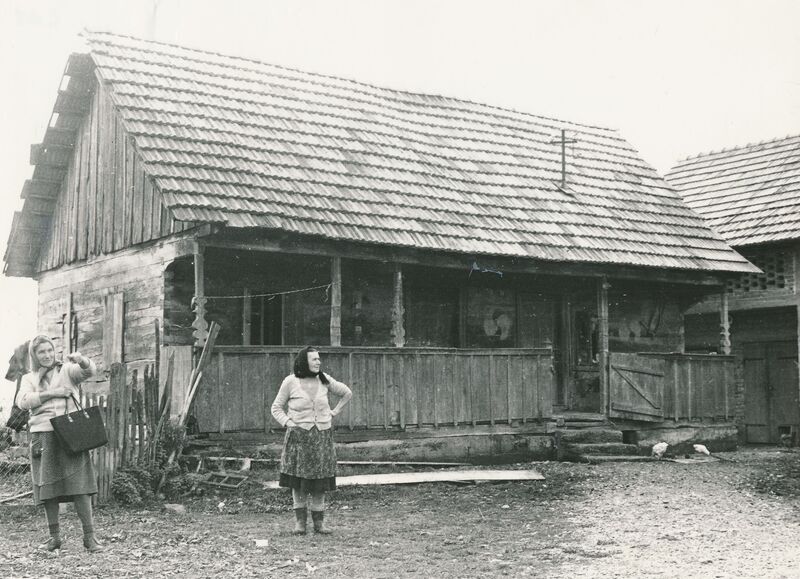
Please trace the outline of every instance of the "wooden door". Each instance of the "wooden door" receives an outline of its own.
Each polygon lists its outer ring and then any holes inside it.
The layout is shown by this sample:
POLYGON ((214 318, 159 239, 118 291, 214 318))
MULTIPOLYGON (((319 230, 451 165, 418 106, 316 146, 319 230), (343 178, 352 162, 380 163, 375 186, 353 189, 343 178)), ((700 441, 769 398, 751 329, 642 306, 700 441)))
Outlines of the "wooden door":
POLYGON ((775 443, 779 441, 779 430, 781 426, 796 425, 800 420, 797 396, 798 381, 797 358, 797 345, 794 341, 749 343, 744 345, 745 426, 747 443, 775 443))
POLYGON ((609 383, 609 417, 646 421, 661 421, 663 417, 663 398, 665 374, 665 361, 662 359, 640 356, 634 353, 609 353, 610 378, 609 383))

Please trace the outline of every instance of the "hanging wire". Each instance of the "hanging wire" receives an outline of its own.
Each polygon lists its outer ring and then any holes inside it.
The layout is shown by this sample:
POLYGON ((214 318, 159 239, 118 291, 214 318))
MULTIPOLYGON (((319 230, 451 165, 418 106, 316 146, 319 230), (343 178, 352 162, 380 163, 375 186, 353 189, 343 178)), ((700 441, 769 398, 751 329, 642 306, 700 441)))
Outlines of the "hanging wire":
MULTIPOLYGON (((325 289, 325 297, 324 301, 327 302, 329 298, 329 293, 332 283, 294 290, 260 294, 236 295, 230 296, 232 295, 203 296, 204 299, 238 299, 264 297, 270 299, 282 295, 286 295, 312 291, 320 289, 325 289)), ((191 302, 191 308, 195 306, 198 296, 193 296, 191 302)))

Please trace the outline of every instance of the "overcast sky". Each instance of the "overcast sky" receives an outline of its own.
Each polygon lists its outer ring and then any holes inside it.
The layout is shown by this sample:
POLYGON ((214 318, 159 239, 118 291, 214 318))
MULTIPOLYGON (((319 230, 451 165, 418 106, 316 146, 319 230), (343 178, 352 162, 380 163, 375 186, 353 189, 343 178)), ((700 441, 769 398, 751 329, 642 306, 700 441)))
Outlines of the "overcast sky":
MULTIPOLYGON (((20 205, 19 196, 24 180, 30 177, 29 145, 42 140, 69 53, 82 50, 78 34, 84 28, 109 31, 253 58, 310 71, 336 75, 392 88, 449 95, 551 117, 616 128, 662 174, 678 160, 695 153, 800 133, 800 1, 603 1, 403 0, 250 1, 173 0, 0 0, 0 56, 5 87, 0 93, 0 249, 5 250, 12 214, 20 205)), ((2 277, 0 283, 3 305, 0 316, 0 368, 12 348, 35 330, 35 284, 2 277)))

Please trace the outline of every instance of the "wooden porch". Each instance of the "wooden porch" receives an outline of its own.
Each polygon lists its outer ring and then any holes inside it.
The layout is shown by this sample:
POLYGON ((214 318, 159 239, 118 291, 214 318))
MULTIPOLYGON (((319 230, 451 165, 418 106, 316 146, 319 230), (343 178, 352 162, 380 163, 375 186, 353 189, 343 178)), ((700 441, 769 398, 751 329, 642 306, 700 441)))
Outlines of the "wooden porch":
MULTIPOLYGON (((351 430, 398 431, 445 426, 515 425, 553 420, 556 388, 551 349, 492 349, 330 347, 323 350, 324 371, 351 386, 355 396, 336 421, 338 427, 351 430)), ((724 421, 733 419, 734 360, 731 356, 659 353, 611 353, 609 357, 608 418, 645 422, 724 421)), ((273 432, 282 428, 271 416, 270 406, 284 377, 291 372, 296 346, 218 346, 210 360, 192 410, 200 433, 273 432)))
MULTIPOLYGON (((354 398, 336 420, 337 426, 352 429, 403 430, 408 427, 437 427, 445 425, 512 424, 551 418, 554 395, 554 378, 551 349, 492 349, 328 347, 323 350, 323 370, 353 388, 354 398)), ((270 406, 284 377, 291 373, 293 359, 298 347, 255 347, 221 346, 216 348, 207 368, 194 405, 200 433, 215 433, 257 431, 268 433, 282 427, 271 417, 270 406)))

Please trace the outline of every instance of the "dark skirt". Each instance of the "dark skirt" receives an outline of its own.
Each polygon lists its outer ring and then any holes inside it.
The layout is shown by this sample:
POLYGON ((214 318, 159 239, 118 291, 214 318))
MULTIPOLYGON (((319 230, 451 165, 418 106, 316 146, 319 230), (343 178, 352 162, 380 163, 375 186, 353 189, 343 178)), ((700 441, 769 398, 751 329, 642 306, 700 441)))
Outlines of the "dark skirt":
POLYGON ((74 454, 69 453, 63 448, 54 432, 32 432, 31 437, 31 469, 34 504, 41 505, 45 500, 56 499, 60 502, 71 502, 75 495, 89 495, 98 493, 96 475, 89 452, 74 454))
POLYGON ((284 444, 281 456, 279 486, 311 493, 328 491, 336 489, 335 477, 336 473, 336 456, 332 428, 321 431, 314 427, 308 430, 297 427, 287 428, 284 440, 284 444))

